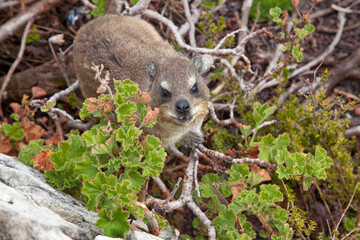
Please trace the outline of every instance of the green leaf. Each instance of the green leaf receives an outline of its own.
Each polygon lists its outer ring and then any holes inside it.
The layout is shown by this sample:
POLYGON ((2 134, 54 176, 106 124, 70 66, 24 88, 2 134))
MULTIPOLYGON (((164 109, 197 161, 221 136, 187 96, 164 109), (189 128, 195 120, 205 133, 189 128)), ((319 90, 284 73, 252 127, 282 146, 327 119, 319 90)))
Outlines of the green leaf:
POLYGON ((353 231, 356 227, 356 217, 350 218, 349 217, 345 217, 344 220, 344 226, 348 232, 353 231))
POLYGON ((126 119, 123 124, 120 128, 114 131, 115 137, 116 135, 116 140, 120 142, 122 145, 122 149, 125 151, 127 151, 130 147, 134 145, 134 143, 138 142, 138 139, 142 131, 135 127, 135 124, 130 122, 129 119, 126 119))
POLYGON ((293 174, 292 169, 290 168, 286 168, 285 166, 281 165, 277 168, 276 172, 278 175, 278 176, 280 179, 285 178, 288 180, 293 174))
POLYGON ((210 174, 206 174, 206 175, 202 177, 201 181, 199 184, 199 189, 201 192, 201 196, 205 198, 214 197, 214 191, 211 185, 211 183, 220 181, 218 175, 211 173, 210 174))
POLYGON ((251 130, 251 129, 250 127, 245 125, 241 125, 240 128, 240 130, 242 134, 245 138, 250 134, 251 130))
POLYGON ((56 101, 52 101, 54 102, 47 102, 46 105, 41 107, 41 111, 44 112, 46 112, 50 110, 48 109, 55 107, 56 103, 56 101))
POLYGON ((161 172, 163 168, 166 154, 164 149, 161 146, 161 141, 157 138, 156 137, 151 135, 147 135, 146 138, 144 155, 145 159, 140 165, 143 170, 143 175, 149 175, 154 178, 158 176, 161 172))
POLYGON ((255 102, 253 106, 253 118, 256 124, 256 128, 258 126, 266 120, 264 119, 266 119, 275 112, 276 108, 277 107, 269 107, 266 103, 262 105, 260 103, 256 102, 255 102))
POLYGON ((93 179, 100 170, 99 160, 94 156, 87 152, 85 152, 82 158, 83 160, 80 162, 76 164, 76 168, 75 169, 76 173, 83 176, 83 179, 84 181, 93 179))
POLYGON ((283 149, 277 152, 279 153, 275 156, 276 163, 279 165, 280 165, 288 161, 289 158, 290 160, 290 154, 287 150, 283 149))
POLYGON ((302 50, 300 49, 300 45, 297 45, 293 47, 292 51, 292 55, 297 61, 299 63, 302 61, 303 57, 302 50))
POLYGON ((241 164, 235 164, 231 166, 231 171, 227 171, 227 175, 228 173, 230 175, 228 183, 231 185, 232 184, 233 184, 240 179, 245 179, 249 174, 250 173, 249 168, 247 165, 241 164))
POLYGON ((115 140, 115 136, 111 136, 103 143, 97 144, 91 149, 91 153, 96 155, 97 154, 109 154, 109 152, 112 156, 112 152, 117 148, 117 144, 115 140))
POLYGON ((304 29, 309 33, 307 34, 312 34, 310 33, 314 32, 315 28, 312 24, 306 24, 304 27, 304 29))
POLYGON ((121 207, 117 207, 110 212, 106 209, 102 210, 98 215, 99 215, 99 219, 96 224, 97 227, 101 227, 104 231, 106 236, 115 238, 118 237, 124 238, 124 234, 128 232, 130 229, 130 225, 127 219, 130 215, 127 211, 123 211, 121 207))
POLYGON ((109 138, 110 134, 106 132, 99 128, 103 125, 98 124, 89 130, 83 133, 82 136, 82 140, 85 141, 87 146, 93 146, 97 144, 104 144, 108 138, 109 138))
POLYGON ((125 180, 127 179, 131 181, 132 185, 136 192, 140 191, 141 187, 145 182, 146 181, 146 177, 141 176, 141 175, 137 170, 137 168, 126 168, 123 174, 122 173, 118 181, 120 183, 125 180))
POLYGON ((139 206, 135 206, 127 204, 126 203, 125 207, 136 219, 141 220, 143 219, 144 215, 144 210, 143 208, 139 206))
POLYGON ((82 193, 88 197, 87 205, 87 209, 90 211, 95 211, 98 209, 103 209, 105 208, 110 209, 113 207, 114 203, 110 201, 108 197, 107 190, 115 186, 117 181, 115 175, 111 175, 107 178, 103 172, 99 172, 96 176, 92 181, 87 181, 83 182, 83 186, 82 193))
POLYGON ((277 224, 284 224, 286 223, 288 219, 287 218, 287 211, 284 209, 278 206, 275 207, 277 208, 269 208, 268 211, 269 216, 271 216, 272 221, 277 224))
POLYGON ((55 170, 50 170, 45 173, 45 178, 51 185, 55 186, 60 190, 71 188, 78 188, 81 186, 81 182, 78 177, 75 173, 75 168, 76 164, 82 160, 82 156, 86 149, 82 144, 80 136, 76 135, 69 135, 69 138, 67 142, 60 142, 58 147, 59 151, 51 155, 50 160, 54 165, 55 170))
POLYGON ((228 231, 235 231, 235 214, 233 210, 229 209, 225 209, 221 211, 220 211, 218 216, 213 220, 211 224, 212 226, 216 226, 216 229, 218 233, 218 235, 222 235, 220 234, 225 233, 228 231))
POLYGON ((202 6, 207 8, 211 10, 213 10, 215 7, 215 3, 211 1, 207 0, 209 1, 202 2, 201 4, 202 6))
POLYGON ((137 197, 135 193, 133 188, 131 188, 132 184, 129 180, 124 180, 120 182, 122 183, 117 182, 114 188, 108 188, 106 191, 110 199, 116 199, 117 201, 117 206, 123 206, 126 204, 130 205, 131 204, 137 200, 137 197))
POLYGON ((269 13, 272 17, 277 18, 281 15, 282 12, 280 8, 278 7, 274 7, 276 8, 271 8, 269 11, 269 13))
MULTIPOLYGON (((275 140, 270 134, 262 138, 261 140, 258 144, 260 153, 259 152, 259 157, 261 160, 270 161, 277 155, 277 151, 281 150, 286 149, 290 142, 289 136, 285 133, 276 138, 275 140)), ((283 161, 285 159, 281 158, 280 157, 279 161, 283 161)), ((284 157, 288 157, 286 156, 281 156, 284 157)))
POLYGON ((68 170, 75 167, 75 163, 80 161, 81 159, 82 154, 85 152, 86 148, 82 144, 80 136, 71 136, 67 142, 60 142, 59 145, 59 151, 51 155, 50 160, 54 165, 54 166, 57 171, 68 170))
POLYGON ((279 190, 279 186, 275 185, 261 185, 260 188, 260 200, 266 201, 268 204, 272 204, 276 202, 279 202, 283 200, 283 196, 279 190))
POLYGON ((307 190, 309 189, 311 185, 314 181, 315 180, 311 177, 304 177, 303 182, 304 189, 307 190))
POLYGON ((122 122, 124 121, 126 117, 128 117, 132 115, 136 112, 137 108, 136 109, 136 104, 129 101, 121 104, 115 104, 116 106, 116 110, 115 110, 118 122, 122 122))
POLYGON ((11 125, 9 124, 3 124, 0 128, 6 136, 10 138, 10 140, 15 142, 18 141, 22 140, 24 137, 24 133, 20 126, 20 123, 16 122, 11 125))

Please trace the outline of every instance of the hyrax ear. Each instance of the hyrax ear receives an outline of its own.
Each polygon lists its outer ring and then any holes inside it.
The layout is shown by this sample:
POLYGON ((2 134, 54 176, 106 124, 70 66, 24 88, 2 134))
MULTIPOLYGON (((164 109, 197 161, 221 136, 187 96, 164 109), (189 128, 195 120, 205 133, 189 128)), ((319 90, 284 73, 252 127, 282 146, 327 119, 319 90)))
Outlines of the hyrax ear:
POLYGON ((191 60, 191 61, 195 68, 198 72, 199 73, 201 73, 202 69, 202 65, 203 65, 201 57, 195 56, 197 57, 193 57, 191 60))
POLYGON ((147 66, 147 73, 149 76, 151 81, 153 81, 156 75, 158 64, 154 61, 151 60, 151 62, 150 60, 147 66))

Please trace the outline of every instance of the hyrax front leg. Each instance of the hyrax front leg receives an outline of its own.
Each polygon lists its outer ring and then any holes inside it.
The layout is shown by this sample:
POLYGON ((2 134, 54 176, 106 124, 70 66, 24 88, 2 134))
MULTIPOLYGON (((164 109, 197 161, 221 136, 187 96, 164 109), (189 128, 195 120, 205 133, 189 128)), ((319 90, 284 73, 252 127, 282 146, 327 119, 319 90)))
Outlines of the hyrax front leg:
POLYGON ((200 144, 204 143, 204 137, 202 133, 201 132, 201 126, 203 121, 202 120, 199 124, 183 136, 180 141, 185 147, 194 149, 198 147, 200 144))
POLYGON ((183 137, 180 142, 181 142, 185 147, 194 149, 198 147, 198 146, 204 142, 204 137, 202 133, 200 132, 191 130, 186 134, 183 137))

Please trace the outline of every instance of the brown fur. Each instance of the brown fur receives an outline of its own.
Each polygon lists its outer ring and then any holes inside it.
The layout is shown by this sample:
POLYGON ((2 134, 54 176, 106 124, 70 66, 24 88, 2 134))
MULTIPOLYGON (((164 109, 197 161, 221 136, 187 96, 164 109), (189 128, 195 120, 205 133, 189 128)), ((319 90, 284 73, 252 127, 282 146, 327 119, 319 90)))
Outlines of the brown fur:
POLYGON ((151 107, 158 107, 160 111, 156 125, 150 129, 145 129, 146 134, 153 134, 162 140, 165 147, 180 141, 192 148, 201 142, 202 136, 200 132, 193 129, 202 123, 203 118, 207 113, 207 104, 209 97, 209 91, 198 72, 199 66, 191 62, 188 58, 174 50, 171 45, 166 42, 161 38, 152 25, 139 18, 112 15, 108 15, 91 21, 80 29, 74 43, 74 63, 81 90, 85 98, 97 96, 96 90, 99 85, 99 81, 94 79, 94 72, 90 69, 92 61, 95 65, 103 64, 106 70, 109 70, 111 79, 122 80, 128 78, 137 83, 140 89, 149 93, 152 99, 150 103, 151 107), (191 121, 185 122, 179 121, 175 105, 182 98, 189 102, 192 114, 191 121), (165 81, 172 95, 171 99, 165 99, 160 97, 161 89, 160 83, 165 81), (190 88, 188 81, 189 77, 195 77, 199 92, 195 94, 190 94, 190 88), (156 62, 156 70, 149 70, 149 61, 156 62), (151 79, 149 71, 154 75, 151 79))

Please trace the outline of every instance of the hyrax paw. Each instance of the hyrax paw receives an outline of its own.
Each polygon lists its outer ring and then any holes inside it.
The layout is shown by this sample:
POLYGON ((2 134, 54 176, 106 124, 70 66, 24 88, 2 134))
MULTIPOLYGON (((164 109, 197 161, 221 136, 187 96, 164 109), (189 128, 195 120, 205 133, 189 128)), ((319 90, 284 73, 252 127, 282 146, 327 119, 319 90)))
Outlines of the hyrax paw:
POLYGON ((185 147, 194 149, 198 147, 200 144, 204 143, 204 139, 202 134, 199 132, 191 131, 184 137, 183 142, 183 143, 185 147))

